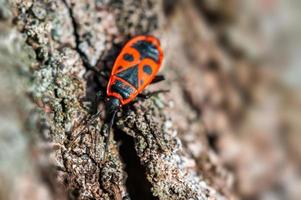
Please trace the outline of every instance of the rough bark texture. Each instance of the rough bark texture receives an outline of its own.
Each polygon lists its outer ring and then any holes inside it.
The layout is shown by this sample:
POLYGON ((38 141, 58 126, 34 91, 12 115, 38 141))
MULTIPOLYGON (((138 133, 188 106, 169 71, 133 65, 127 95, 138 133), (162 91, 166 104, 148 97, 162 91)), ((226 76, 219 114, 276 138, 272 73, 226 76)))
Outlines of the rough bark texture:
POLYGON ((1 89, 1 122, 0 187, 0 199, 163 199, 237 199, 241 198, 260 199, 267 195, 278 195, 281 186, 283 199, 297 199, 300 181, 294 162, 300 162, 299 150, 293 142, 301 138, 294 133, 299 129, 295 126, 296 114, 288 113, 289 118, 281 119, 280 112, 291 111, 297 101, 289 98, 290 91, 284 87, 273 89, 281 84, 269 72, 273 69, 264 67, 252 53, 252 47, 260 50, 260 46, 244 46, 245 43, 228 33, 230 25, 236 30, 240 30, 233 20, 240 13, 235 9, 235 3, 228 1, 211 10, 210 3, 194 1, 118 0, 70 0, 50 1, 15 0, 8 2, 0 0, 0 41, 1 89), (166 76, 166 82, 148 87, 148 90, 170 89, 170 92, 137 102, 118 113, 106 159, 102 157, 104 150, 104 139, 100 132, 104 120, 100 117, 85 129, 88 118, 93 114, 92 105, 96 93, 106 82, 98 83, 94 72, 89 69, 90 64, 105 73, 109 73, 115 59, 124 43, 130 38, 139 34, 152 34, 160 38, 165 54, 163 69, 159 72, 166 76), (281 134, 288 127, 292 128, 283 141, 281 134), (293 183, 296 187, 291 191, 286 181, 293 183), (279 101, 286 102, 280 106, 279 101))

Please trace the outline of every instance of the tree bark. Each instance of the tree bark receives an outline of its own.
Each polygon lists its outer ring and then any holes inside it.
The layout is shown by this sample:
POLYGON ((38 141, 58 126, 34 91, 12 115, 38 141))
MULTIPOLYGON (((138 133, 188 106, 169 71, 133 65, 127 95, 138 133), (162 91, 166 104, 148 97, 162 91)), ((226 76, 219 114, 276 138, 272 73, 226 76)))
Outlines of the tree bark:
MULTIPOLYGON (((1 122, 3 142, 8 147, 1 147, 1 162, 7 162, 6 168, 0 168, 1 177, 7 184, 0 183, 0 197, 4 199, 156 199, 164 200, 173 199, 236 199, 240 197, 249 197, 260 189, 255 186, 248 190, 252 180, 239 177, 254 159, 241 160, 243 154, 236 151, 248 143, 251 152, 256 152, 248 141, 248 134, 237 140, 237 133, 243 132, 248 123, 248 107, 262 102, 255 99, 260 87, 271 84, 263 81, 261 69, 245 54, 246 50, 238 47, 231 41, 225 44, 221 41, 225 33, 215 28, 208 17, 210 13, 196 1, 115 0, 83 1, 68 0, 52 1, 13 0, 9 2, 1 2, 0 30, 1 34, 1 52, 0 63, 2 67, 1 76, 1 94, 6 97, 1 99, 1 122), (169 93, 161 94, 146 100, 136 102, 118 113, 106 159, 102 156, 105 148, 104 139, 100 132, 104 119, 100 117, 86 127, 88 120, 93 113, 93 103, 96 94, 101 88, 106 86, 106 80, 98 81, 90 66, 95 66, 103 73, 109 73, 116 57, 124 44, 132 37, 140 34, 152 34, 160 39, 165 55, 161 73, 167 77, 165 82, 147 88, 147 90, 170 89, 169 93), (4 173, 11 167, 18 170, 14 175, 4 173), (240 186, 234 185, 234 179, 239 181, 240 186), (10 188, 11 192, 6 192, 5 188, 10 188)), ((226 26, 234 11, 226 10, 219 10, 222 26, 226 26)), ((266 135, 266 145, 273 154, 276 147, 274 142, 269 143, 266 135)), ((284 160, 275 156, 271 162, 277 166, 284 160)), ((101 102, 100 109, 104 108, 101 102)))

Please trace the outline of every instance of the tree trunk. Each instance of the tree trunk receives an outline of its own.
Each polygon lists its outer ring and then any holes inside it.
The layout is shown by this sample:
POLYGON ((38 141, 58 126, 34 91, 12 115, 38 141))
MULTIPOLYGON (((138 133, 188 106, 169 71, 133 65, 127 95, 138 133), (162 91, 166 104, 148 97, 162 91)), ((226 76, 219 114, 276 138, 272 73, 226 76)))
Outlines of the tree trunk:
MULTIPOLYGON (((0 11, 1 87, 1 132, 0 179, 0 199, 158 199, 162 200, 177 199, 237 199, 243 197, 253 198, 266 188, 273 188, 273 184, 278 183, 272 172, 276 171, 287 158, 278 151, 285 151, 277 147, 280 137, 276 129, 280 123, 275 113, 275 109, 269 109, 270 103, 278 100, 279 96, 270 95, 270 86, 275 83, 275 79, 266 77, 265 70, 249 56, 248 48, 226 37, 226 31, 235 14, 230 5, 222 4, 214 13, 207 9, 207 3, 195 1, 117 0, 69 0, 51 1, 13 0, 9 2, 0 2, 1 7, 0 11), (141 34, 151 34, 159 38, 164 51, 164 63, 159 73, 166 75, 166 81, 147 88, 148 92, 160 89, 170 89, 169 93, 160 94, 149 99, 136 102, 117 113, 117 119, 113 127, 113 136, 110 140, 109 151, 104 153, 105 143, 101 130, 104 120, 101 116, 90 123, 89 118, 93 115, 94 101, 97 92, 106 86, 107 80, 98 81, 96 73, 90 67, 95 66, 101 73, 109 74, 115 59, 124 44, 132 37, 141 34), (273 120, 268 127, 260 127, 258 119, 262 114, 273 120), (265 167, 257 176, 251 166, 257 159, 265 167)), ((99 109, 103 109, 103 103, 99 103, 99 109)))

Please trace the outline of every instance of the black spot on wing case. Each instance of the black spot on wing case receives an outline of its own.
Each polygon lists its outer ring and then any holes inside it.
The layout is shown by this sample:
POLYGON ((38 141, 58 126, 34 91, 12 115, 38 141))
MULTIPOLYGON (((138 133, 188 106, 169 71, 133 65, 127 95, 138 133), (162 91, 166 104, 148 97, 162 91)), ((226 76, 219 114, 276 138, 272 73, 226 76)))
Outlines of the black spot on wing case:
POLYGON ((133 48, 134 48, 139 51, 140 55, 141 55, 140 59, 148 58, 152 59, 157 62, 159 62, 159 52, 157 48, 152 44, 150 42, 141 40, 142 41, 139 41, 134 44, 133 43, 133 48))

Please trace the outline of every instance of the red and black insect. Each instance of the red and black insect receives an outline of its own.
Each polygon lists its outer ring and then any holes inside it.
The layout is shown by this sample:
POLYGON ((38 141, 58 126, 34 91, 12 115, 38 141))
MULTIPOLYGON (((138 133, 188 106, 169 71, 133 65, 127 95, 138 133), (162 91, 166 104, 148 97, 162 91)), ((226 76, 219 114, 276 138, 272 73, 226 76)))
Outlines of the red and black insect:
MULTIPOLYGON (((107 85, 105 103, 106 114, 105 118, 105 122, 102 129, 102 132, 105 138, 105 150, 106 152, 109 144, 110 130, 114 122, 116 114, 121 108, 123 106, 132 102, 137 97, 146 98, 153 94, 161 92, 163 91, 159 91, 153 92, 146 95, 141 92, 150 84, 164 80, 163 76, 157 75, 161 65, 163 57, 163 53, 158 39, 153 36, 136 36, 126 43, 116 59, 107 85)), ((100 112, 97 112, 95 116, 99 116, 100 112)), ((101 95, 100 98, 104 98, 101 95)))
POLYGON ((120 105, 124 105, 130 102, 135 99, 135 97, 143 91, 145 87, 151 83, 157 74, 161 65, 163 57, 163 53, 161 49, 159 41, 155 37, 151 36, 136 36, 127 43, 123 48, 116 60, 112 70, 111 75, 109 82, 107 86, 107 96, 118 101, 120 105))

